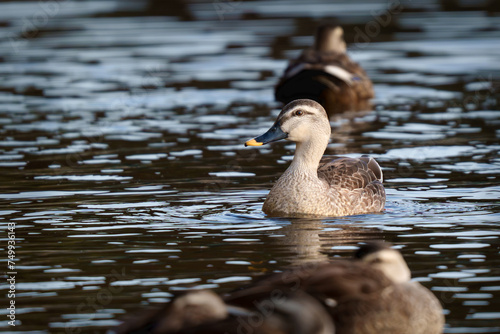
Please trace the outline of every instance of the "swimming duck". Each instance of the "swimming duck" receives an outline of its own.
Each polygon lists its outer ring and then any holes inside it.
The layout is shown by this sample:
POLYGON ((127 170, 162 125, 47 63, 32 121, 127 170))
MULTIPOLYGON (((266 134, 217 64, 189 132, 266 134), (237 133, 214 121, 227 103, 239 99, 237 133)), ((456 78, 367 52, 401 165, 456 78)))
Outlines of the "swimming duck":
POLYGON ((263 205, 263 211, 270 216, 292 217, 329 216, 342 216, 378 212, 383 211, 385 204, 385 191, 382 184, 383 178, 381 168, 373 158, 366 156, 355 158, 322 156, 330 140, 331 129, 328 117, 323 107, 313 100, 301 99, 289 103, 283 108, 273 126, 264 134, 246 142, 245 146, 258 146, 279 140, 286 139, 296 143, 295 155, 291 164, 271 189, 263 205))
POLYGON ((275 98, 285 104, 297 99, 311 99, 323 104, 329 116, 348 111, 355 111, 370 110, 371 106, 369 100, 374 97, 372 82, 360 65, 350 59, 346 52, 346 44, 343 37, 343 30, 340 26, 330 25, 322 25, 317 30, 313 48, 304 51, 297 59, 290 62, 279 82, 275 88, 275 98))
POLYGON ((321 301, 333 319, 336 334, 371 334, 375 333, 394 334, 442 334, 444 323, 443 309, 437 298, 426 288, 419 283, 410 280, 411 273, 401 253, 382 242, 371 242, 361 246, 355 255, 356 260, 334 260, 326 262, 308 263, 264 278, 247 287, 228 295, 224 298, 226 303, 237 306, 245 307, 271 295, 277 296, 290 291, 301 290, 321 301))

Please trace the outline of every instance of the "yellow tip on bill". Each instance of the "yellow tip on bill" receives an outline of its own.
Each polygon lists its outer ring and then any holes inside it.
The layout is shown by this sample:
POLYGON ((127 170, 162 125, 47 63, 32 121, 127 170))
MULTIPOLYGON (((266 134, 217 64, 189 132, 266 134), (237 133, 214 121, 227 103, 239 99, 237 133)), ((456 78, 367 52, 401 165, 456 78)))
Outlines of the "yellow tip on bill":
POLYGON ((262 142, 258 142, 254 139, 250 139, 252 140, 248 140, 245 144, 245 146, 262 146, 263 144, 262 142))

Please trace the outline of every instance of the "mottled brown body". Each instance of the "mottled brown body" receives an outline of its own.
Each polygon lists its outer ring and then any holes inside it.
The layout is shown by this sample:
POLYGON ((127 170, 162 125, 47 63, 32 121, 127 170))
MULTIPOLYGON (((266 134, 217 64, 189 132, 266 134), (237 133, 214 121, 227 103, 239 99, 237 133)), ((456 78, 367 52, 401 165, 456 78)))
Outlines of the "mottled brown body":
POLYGON ((385 204, 385 192, 382 182, 382 174, 379 166, 374 159, 369 157, 353 158, 324 156, 321 161, 317 171, 317 175, 310 175, 290 167, 280 178, 272 188, 263 206, 263 211, 270 216, 302 217, 307 216, 343 216, 377 212, 383 211, 385 204))

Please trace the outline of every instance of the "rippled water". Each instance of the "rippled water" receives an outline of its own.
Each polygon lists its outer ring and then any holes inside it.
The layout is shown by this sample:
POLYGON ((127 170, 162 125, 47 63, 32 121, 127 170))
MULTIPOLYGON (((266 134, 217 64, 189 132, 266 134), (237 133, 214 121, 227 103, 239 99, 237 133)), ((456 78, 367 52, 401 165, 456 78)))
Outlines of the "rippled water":
MULTIPOLYGON (((357 30, 369 32, 375 14, 391 7, 383 1, 363 4, 266 0, 247 2, 223 2, 222 10, 210 2, 172 2, 170 16, 148 16, 142 2, 61 2, 44 22, 39 2, 0 2, 0 136, 2 263, 7 267, 7 222, 16 222, 16 328, 7 325, 7 294, 0 311, 0 330, 39 333, 103 332, 105 328, 118 323, 125 313, 167 301, 177 291, 194 288, 213 288, 220 292, 238 287, 254 277, 293 263, 336 256, 349 256, 359 242, 377 238, 389 241, 400 247, 416 279, 432 290, 444 305, 447 319, 446 333, 500 333, 500 182, 500 115, 498 88, 500 73, 500 16, 484 11, 442 12, 437 2, 402 3, 403 10, 389 12, 390 25, 361 41, 357 30), (243 147, 244 141, 265 131, 280 110, 273 98, 273 88, 288 59, 312 42, 311 31, 322 18, 335 16, 344 26, 353 58, 361 63, 375 83, 376 108, 372 113, 343 115, 332 121, 334 132, 327 153, 354 156, 367 153, 377 158, 384 170, 388 201, 384 213, 328 219, 269 219, 260 211, 265 195, 293 156, 293 144, 279 143, 257 149, 243 147), (25 30, 26 22, 38 22, 34 30, 25 30)), ((7 292, 5 279, 0 285, 7 292)))

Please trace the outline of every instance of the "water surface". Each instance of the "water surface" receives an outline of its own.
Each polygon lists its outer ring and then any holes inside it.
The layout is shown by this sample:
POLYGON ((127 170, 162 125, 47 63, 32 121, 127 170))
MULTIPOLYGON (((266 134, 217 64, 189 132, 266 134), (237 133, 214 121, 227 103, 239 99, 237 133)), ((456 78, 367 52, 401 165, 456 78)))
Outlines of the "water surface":
POLYGON ((17 243, 16 327, 10 327, 5 318, 0 320, 1 332, 52 333, 103 332, 127 313, 166 302, 178 291, 211 287, 220 293, 244 285, 254 277, 303 261, 350 256, 358 243, 377 238, 391 242, 402 251, 416 279, 434 292, 446 309, 446 333, 495 333, 500 331, 500 259, 499 254, 500 186, 500 111, 497 91, 500 74, 500 17, 484 10, 443 11, 437 2, 404 3, 401 11, 390 13, 390 25, 361 43, 355 32, 366 31, 375 14, 391 7, 382 1, 359 5, 316 1, 310 4, 289 0, 277 1, 228 2, 222 11, 209 2, 177 2, 168 16, 151 16, 143 3, 85 1, 61 3, 57 13, 40 22, 32 34, 23 33, 23 19, 32 20, 40 10, 38 2, 0 2, 0 21, 3 27, 0 39, 0 140, 2 253, 6 254, 7 222, 15 222, 17 243), (384 213, 325 219, 268 219, 260 210, 268 191, 293 157, 294 145, 284 142, 258 148, 245 148, 242 143, 269 128, 280 109, 273 97, 273 87, 289 59, 311 43, 313 27, 326 17, 336 17, 344 25, 351 54, 365 68, 375 84, 376 95, 374 112, 344 115, 332 120, 333 136, 326 153, 353 156, 370 153, 383 167, 388 199, 384 213))

